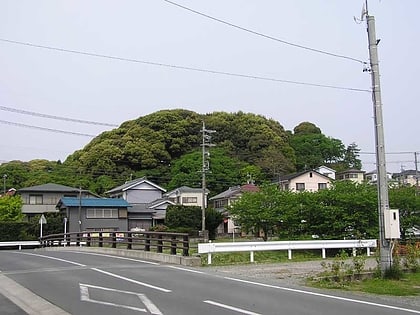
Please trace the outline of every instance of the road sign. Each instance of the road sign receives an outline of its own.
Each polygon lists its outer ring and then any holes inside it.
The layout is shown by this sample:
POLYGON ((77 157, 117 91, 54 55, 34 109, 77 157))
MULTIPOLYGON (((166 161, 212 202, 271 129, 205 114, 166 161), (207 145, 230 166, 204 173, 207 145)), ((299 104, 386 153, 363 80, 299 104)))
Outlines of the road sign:
POLYGON ((42 214, 39 220, 39 224, 47 224, 47 221, 44 215, 45 214, 42 214))

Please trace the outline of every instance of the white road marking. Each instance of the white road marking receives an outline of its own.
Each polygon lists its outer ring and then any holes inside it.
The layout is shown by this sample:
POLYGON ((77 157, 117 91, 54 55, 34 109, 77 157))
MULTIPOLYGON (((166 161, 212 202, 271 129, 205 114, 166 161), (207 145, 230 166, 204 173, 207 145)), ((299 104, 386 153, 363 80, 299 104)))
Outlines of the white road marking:
POLYGON ((81 300, 83 301, 95 303, 105 305, 123 308, 141 312, 147 312, 147 310, 154 315, 162 315, 161 311, 143 294, 139 293, 121 290, 104 287, 97 286, 93 285, 79 283, 80 288, 81 300), (91 299, 89 293, 89 288, 97 289, 100 290, 113 292, 120 293, 137 296, 146 307, 147 309, 126 305, 114 303, 91 299))
POLYGON ((101 270, 97 268, 92 268, 90 269, 110 276, 120 279, 137 284, 143 286, 147 287, 160 291, 167 293, 172 292, 171 290, 159 287, 149 284, 135 280, 121 276, 116 274, 101 270))
POLYGON ((239 313, 251 315, 261 315, 261 314, 249 311, 235 307, 220 303, 208 300, 205 300, 204 303, 207 303, 212 305, 219 306, 219 307, 235 311, 239 313))
POLYGON ((420 314, 420 311, 412 309, 404 308, 383 304, 348 298, 319 293, 308 291, 303 290, 284 287, 255 282, 246 280, 239 279, 228 277, 224 277, 224 279, 239 282, 260 286, 298 293, 309 295, 317 296, 326 298, 350 302, 359 304, 363 304, 383 308, 390 309, 407 312, 409 313, 420 314))
POLYGON ((193 273, 204 274, 204 272, 199 271, 185 268, 174 266, 167 266, 168 268, 184 271, 193 273))
POLYGON ((40 257, 49 259, 64 262, 71 264, 78 265, 76 266, 86 267, 86 265, 71 261, 59 258, 43 255, 35 254, 31 253, 15 252, 22 255, 27 255, 40 257))
POLYGON ((156 265, 160 265, 159 263, 147 261, 130 258, 104 254, 87 252, 79 251, 65 251, 67 252, 83 254, 89 255, 93 255, 107 257, 118 259, 131 261, 138 262, 146 264, 156 265))

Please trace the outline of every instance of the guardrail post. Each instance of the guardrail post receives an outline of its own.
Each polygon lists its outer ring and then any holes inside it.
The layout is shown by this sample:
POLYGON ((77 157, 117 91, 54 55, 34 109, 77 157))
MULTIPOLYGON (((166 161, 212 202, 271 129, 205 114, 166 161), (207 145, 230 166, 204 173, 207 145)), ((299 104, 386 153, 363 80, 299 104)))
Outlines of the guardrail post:
POLYGON ((144 250, 146 251, 150 251, 150 234, 146 234, 145 237, 146 237, 145 242, 144 250))
POLYGON ((102 232, 99 232, 98 242, 98 246, 101 247, 103 247, 103 236, 102 232))
POLYGON ((112 232, 112 248, 116 248, 117 239, 116 234, 116 232, 112 232))
POLYGON ((371 253, 370 251, 370 247, 367 247, 367 256, 369 257, 371 253))
POLYGON ((172 237, 171 235, 171 247, 170 254, 172 255, 176 255, 177 253, 177 238, 174 234, 172 237))
POLYGON ((86 246, 89 247, 90 247, 91 243, 91 234, 89 233, 87 233, 87 237, 86 246))
POLYGON ((322 248, 322 258, 325 259, 326 257, 326 249, 324 248, 322 248))
POLYGON ((292 250, 290 249, 288 249, 288 259, 291 260, 292 258, 292 250))
POLYGON ((127 234, 127 243, 128 241, 127 245, 127 249, 132 249, 132 240, 133 242, 132 238, 132 234, 133 233, 129 232, 127 234))
POLYGON ((186 234, 183 238, 183 256, 189 256, 189 236, 187 235, 186 234))
POLYGON ((353 257, 356 257, 357 253, 357 251, 355 247, 354 249, 353 247, 352 252, 353 257))
POLYGON ((250 262, 253 263, 254 261, 254 252, 252 251, 250 251, 250 262))
POLYGON ((76 246, 80 246, 80 233, 77 233, 76 236, 76 246))
POLYGON ((208 265, 211 265, 212 263, 212 254, 210 253, 208 253, 208 265))
POLYGON ((162 253, 163 251, 163 247, 162 234, 160 234, 158 235, 157 248, 157 253, 162 253))

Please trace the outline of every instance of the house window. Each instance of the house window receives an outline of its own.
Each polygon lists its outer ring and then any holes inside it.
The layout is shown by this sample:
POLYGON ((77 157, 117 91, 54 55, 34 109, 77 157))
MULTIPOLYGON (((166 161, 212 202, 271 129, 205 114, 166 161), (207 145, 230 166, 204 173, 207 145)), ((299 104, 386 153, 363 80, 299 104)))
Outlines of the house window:
POLYGON ((296 190, 299 191, 304 191, 305 189, 305 183, 296 183, 296 190))
POLYGON ((327 189, 327 183, 318 183, 318 190, 327 189))
POLYGON ((44 204, 43 203, 43 195, 29 195, 29 204, 38 205, 44 204))
POLYGON ((215 203, 215 208, 222 208, 226 207, 228 203, 226 199, 221 199, 223 200, 216 200, 215 203))
POLYGON ((188 203, 197 203, 197 197, 182 197, 182 202, 183 204, 188 203))
POLYGON ((90 208, 92 209, 87 209, 86 214, 86 218, 90 219, 93 218, 118 218, 118 209, 111 209, 105 208, 107 209, 90 208))

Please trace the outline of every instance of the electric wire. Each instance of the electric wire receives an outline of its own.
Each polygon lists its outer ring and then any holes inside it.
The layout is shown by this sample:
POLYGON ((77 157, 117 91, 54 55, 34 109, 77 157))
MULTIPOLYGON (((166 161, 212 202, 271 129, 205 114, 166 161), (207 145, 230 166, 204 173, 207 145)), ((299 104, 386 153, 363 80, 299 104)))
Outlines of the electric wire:
POLYGON ((298 44, 288 41, 284 40, 259 32, 237 25, 232 23, 209 15, 177 3, 169 0, 162 0, 165 2, 172 5, 209 19, 229 26, 252 34, 268 39, 279 42, 283 44, 310 51, 338 58, 346 59, 352 61, 364 64, 366 64, 366 62, 362 60, 348 56, 329 52, 324 50, 314 48, 298 44))
POLYGON ((68 49, 43 45, 35 44, 27 42, 23 42, 0 38, 0 41, 20 45, 50 50, 81 55, 108 59, 135 63, 169 68, 183 70, 220 75, 234 77, 267 81, 289 84, 317 87, 358 92, 366 92, 371 93, 371 90, 367 89, 347 87, 341 86, 331 85, 289 80, 245 74, 221 71, 208 69, 185 66, 142 60, 108 55, 68 49))
POLYGON ((57 129, 42 127, 13 122, 2 120, 0 120, 0 123, 3 124, 9 125, 26 128, 39 130, 57 133, 73 135, 80 136, 89 137, 93 138, 97 136, 89 134, 74 132, 61 130, 57 129))
POLYGON ((51 119, 73 122, 92 125, 106 126, 113 127, 118 127, 118 125, 114 124, 98 122, 85 120, 76 119, 59 116, 52 115, 35 112, 18 109, 4 106, 0 106, 0 110, 5 111, 13 112, 26 115, 41 117, 51 119))

